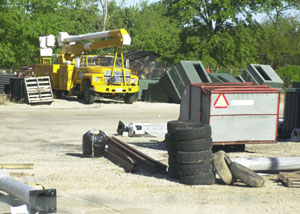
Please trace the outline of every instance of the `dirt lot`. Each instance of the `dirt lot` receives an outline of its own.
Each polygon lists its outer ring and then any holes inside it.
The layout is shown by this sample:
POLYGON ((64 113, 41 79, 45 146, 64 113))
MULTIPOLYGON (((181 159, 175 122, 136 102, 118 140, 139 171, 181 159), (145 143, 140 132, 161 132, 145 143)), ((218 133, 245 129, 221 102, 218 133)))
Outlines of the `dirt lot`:
MULTIPOLYGON (((58 213, 118 213, 129 214, 152 213, 273 213, 299 213, 300 205, 299 201, 300 189, 283 187, 276 179, 276 174, 264 176, 266 181, 264 188, 250 188, 240 184, 233 186, 226 186, 220 183, 210 186, 189 186, 180 184, 177 180, 169 179, 166 175, 143 172, 132 174, 125 173, 123 169, 103 158, 81 158, 82 146, 82 135, 91 128, 96 128, 102 130, 109 135, 115 135, 119 119, 126 123, 135 122, 165 123, 179 117, 179 105, 174 104, 150 103, 137 102, 132 105, 112 102, 100 102, 90 105, 79 104, 76 100, 56 100, 50 105, 41 105, 33 106, 9 103, 5 105, 0 105, 0 136, 1 142, 0 163, 34 163, 34 169, 24 171, 34 176, 15 177, 20 181, 27 182, 32 185, 42 184, 45 188, 56 188, 58 195, 58 213)), ((228 153, 232 157, 271 156, 275 157, 300 156, 300 143, 280 142, 278 144, 266 145, 246 145, 246 152, 240 153, 228 153)), ((163 138, 145 137, 117 137, 163 163, 167 164, 167 154, 162 143, 163 138)), ((0 213, 10 213, 10 205, 17 205, 16 201, 7 197, 4 192, 0 196, 0 213)))

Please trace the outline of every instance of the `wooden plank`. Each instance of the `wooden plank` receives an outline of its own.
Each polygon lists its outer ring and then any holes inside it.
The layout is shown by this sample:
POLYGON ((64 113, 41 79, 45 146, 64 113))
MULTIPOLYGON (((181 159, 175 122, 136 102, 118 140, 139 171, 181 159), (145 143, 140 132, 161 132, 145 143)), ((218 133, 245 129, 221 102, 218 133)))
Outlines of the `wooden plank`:
POLYGON ((32 177, 36 175, 32 173, 20 172, 11 172, 9 173, 11 176, 18 177, 27 176, 31 176, 32 177))
POLYGON ((300 180, 300 171, 297 171, 293 172, 280 172, 278 175, 278 179, 283 182, 286 183, 288 178, 299 178, 300 180))
POLYGON ((293 178, 289 177, 291 178, 287 178, 287 182, 286 183, 288 187, 295 187, 300 188, 300 178, 293 178))
POLYGON ((32 169, 34 168, 34 164, 0 164, 0 169, 32 169))
POLYGON ((165 170, 167 170, 167 166, 164 164, 152 158, 132 147, 127 144, 126 144, 115 137, 112 136, 112 139, 116 141, 124 146, 128 148, 145 159, 146 160, 156 165, 158 170, 160 173, 164 173, 164 175, 167 171, 165 170))
POLYGON ((127 161, 126 161, 119 157, 115 154, 111 152, 106 150, 104 153, 104 157, 105 157, 111 161, 117 164, 121 167, 124 168, 125 172, 131 172, 135 171, 135 169, 134 165, 130 163, 127 161))

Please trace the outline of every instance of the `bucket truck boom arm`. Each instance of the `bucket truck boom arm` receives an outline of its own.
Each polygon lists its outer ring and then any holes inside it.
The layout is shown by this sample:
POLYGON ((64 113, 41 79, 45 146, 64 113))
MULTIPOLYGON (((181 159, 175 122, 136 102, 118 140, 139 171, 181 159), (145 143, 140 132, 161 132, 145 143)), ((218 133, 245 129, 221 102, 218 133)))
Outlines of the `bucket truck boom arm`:
POLYGON ((125 29, 119 29, 115 30, 94 33, 78 35, 76 36, 72 36, 65 32, 60 32, 59 34, 58 43, 61 48, 62 46, 62 52, 67 60, 71 60, 85 52, 89 50, 96 50, 106 48, 116 47, 120 47, 120 48, 124 45, 130 45, 131 39, 128 33, 125 29), (79 41, 91 40, 95 39, 102 39, 91 43, 79 44, 71 44, 79 41))

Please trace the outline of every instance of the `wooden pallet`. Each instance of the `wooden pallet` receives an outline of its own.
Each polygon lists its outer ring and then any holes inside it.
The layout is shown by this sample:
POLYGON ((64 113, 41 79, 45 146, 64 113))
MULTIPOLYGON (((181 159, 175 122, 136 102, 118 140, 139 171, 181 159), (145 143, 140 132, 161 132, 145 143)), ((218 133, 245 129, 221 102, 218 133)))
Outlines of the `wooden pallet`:
POLYGON ((24 79, 25 83, 28 101, 29 105, 31 103, 49 103, 53 102, 53 94, 50 80, 51 79, 47 76, 43 77, 32 77, 26 78, 24 79))
POLYGON ((281 172, 278 174, 278 178, 282 183, 288 187, 295 187, 299 188, 300 186, 300 171, 297 171, 293 172, 281 172))

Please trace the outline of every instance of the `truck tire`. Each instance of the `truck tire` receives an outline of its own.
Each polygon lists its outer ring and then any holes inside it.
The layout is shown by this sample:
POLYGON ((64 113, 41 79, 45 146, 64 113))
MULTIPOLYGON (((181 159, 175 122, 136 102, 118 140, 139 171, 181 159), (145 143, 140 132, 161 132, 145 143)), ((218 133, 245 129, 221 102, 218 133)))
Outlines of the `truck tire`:
POLYGON ((95 100, 95 96, 93 92, 93 87, 91 87, 89 83, 87 83, 84 89, 84 93, 83 96, 85 104, 93 104, 95 100))
POLYGON ((213 154, 213 164, 217 173, 220 177, 223 182, 228 185, 234 183, 235 181, 230 170, 228 166, 229 165, 231 164, 231 161, 229 157, 225 152, 221 150, 213 154))
POLYGON ((201 173, 196 175, 192 175, 180 176, 180 182, 184 184, 191 185, 211 185, 215 184, 215 174, 212 172, 208 172, 210 173, 201 173))
POLYGON ((178 173, 181 175, 193 175, 203 173, 207 173, 212 172, 212 161, 207 161, 209 162, 206 162, 198 164, 178 164, 177 167, 178 173))
POLYGON ((178 151, 177 154, 177 162, 180 164, 195 164, 207 162, 212 160, 212 151, 210 150, 204 150, 206 151, 190 152, 184 152, 178 151))
POLYGON ((234 162, 232 162, 229 167, 232 174, 235 178, 247 184, 248 186, 253 187, 262 187, 264 184, 264 178, 260 176, 252 170, 238 163, 234 162))
POLYGON ((175 133, 175 129, 178 128, 185 128, 189 126, 197 126, 197 125, 201 126, 201 123, 193 121, 186 121, 176 120, 172 120, 174 121, 169 121, 167 124, 167 129, 169 133, 175 133))
POLYGON ((128 93, 126 94, 125 94, 124 98, 124 102, 127 104, 132 104, 136 99, 136 94, 134 93, 128 93))
POLYGON ((176 141, 174 134, 167 133, 165 136, 165 139, 167 147, 168 154, 171 156, 176 156, 177 152, 177 148, 176 141))
POLYGON ((208 125, 202 125, 200 126, 194 126, 183 128, 179 128, 175 129, 175 134, 176 140, 181 141, 197 140, 198 139, 211 137, 211 127, 208 125))
POLYGON ((211 150, 213 145, 211 136, 207 138, 199 139, 195 140, 185 141, 177 141, 177 150, 180 151, 190 152, 195 151, 211 150))
POLYGON ((176 157, 170 156, 169 155, 168 162, 168 173, 167 171, 168 176, 172 178, 179 179, 180 177, 180 176, 177 169, 177 162, 176 157))

